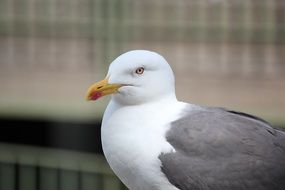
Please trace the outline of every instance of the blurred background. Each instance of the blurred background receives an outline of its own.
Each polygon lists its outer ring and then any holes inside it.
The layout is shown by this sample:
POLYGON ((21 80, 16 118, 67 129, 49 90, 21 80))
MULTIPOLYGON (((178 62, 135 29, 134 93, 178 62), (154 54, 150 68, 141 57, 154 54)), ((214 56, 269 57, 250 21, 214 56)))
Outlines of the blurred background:
POLYGON ((0 190, 116 190, 125 188, 112 173, 103 157, 100 141, 100 124, 102 115, 109 98, 104 98, 94 102, 86 102, 84 98, 86 90, 90 84, 104 77, 111 61, 124 52, 134 49, 146 49, 159 52, 169 61, 176 75, 177 96, 180 100, 210 106, 218 106, 251 113, 267 120, 277 127, 285 127, 285 1, 279 0, 120 0, 0 0, 0 165, 0 190))

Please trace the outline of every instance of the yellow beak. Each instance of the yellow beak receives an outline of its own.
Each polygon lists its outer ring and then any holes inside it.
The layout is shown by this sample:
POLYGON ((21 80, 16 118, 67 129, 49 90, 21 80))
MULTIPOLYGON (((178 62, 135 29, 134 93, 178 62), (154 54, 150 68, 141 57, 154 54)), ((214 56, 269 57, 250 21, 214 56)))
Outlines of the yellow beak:
POLYGON ((118 89, 123 85, 117 84, 109 84, 108 82, 108 78, 104 78, 106 79, 100 81, 96 83, 95 83, 89 87, 86 96, 86 100, 96 100, 101 97, 104 96, 115 93, 119 90, 118 89))

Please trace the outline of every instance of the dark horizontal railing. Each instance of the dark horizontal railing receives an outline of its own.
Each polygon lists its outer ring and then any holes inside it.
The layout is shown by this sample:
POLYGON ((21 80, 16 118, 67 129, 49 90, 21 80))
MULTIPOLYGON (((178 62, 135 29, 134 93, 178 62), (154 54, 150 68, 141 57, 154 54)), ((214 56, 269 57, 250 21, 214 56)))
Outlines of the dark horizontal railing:
POLYGON ((122 190, 126 188, 118 181, 116 177, 111 174, 108 175, 106 174, 76 170, 72 170, 57 168, 42 167, 37 165, 27 165, 14 163, 10 163, 0 162, 0 190, 109 190, 113 189, 122 190))
POLYGON ((78 150, 76 151, 95 153, 102 154, 101 140, 100 135, 100 122, 95 121, 90 123, 69 122, 57 121, 38 120, 16 119, 4 119, 0 119, 1 130, 0 135, 0 142, 3 142, 15 144, 20 144, 36 146, 54 148, 73 150, 78 150))
POLYGON ((0 119, 0 126, 0 190, 121 190, 126 189, 123 185, 112 172, 102 154, 100 135, 100 122, 95 122, 91 123, 59 122, 40 120, 6 119, 0 119))

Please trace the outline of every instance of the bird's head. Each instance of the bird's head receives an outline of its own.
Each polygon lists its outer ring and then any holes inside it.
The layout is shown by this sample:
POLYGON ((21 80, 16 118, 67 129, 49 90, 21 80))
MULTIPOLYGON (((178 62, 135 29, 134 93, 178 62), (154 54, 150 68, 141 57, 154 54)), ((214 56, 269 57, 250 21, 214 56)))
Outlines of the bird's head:
POLYGON ((130 51, 121 55, 111 63, 106 78, 90 86, 87 92, 86 99, 89 100, 96 100, 101 97, 106 95, 113 94, 112 99, 117 102, 124 105, 129 105, 140 104, 167 97, 175 97, 175 87, 174 76, 171 68, 165 59, 160 55, 154 52, 143 50, 133 50, 135 51, 130 51))

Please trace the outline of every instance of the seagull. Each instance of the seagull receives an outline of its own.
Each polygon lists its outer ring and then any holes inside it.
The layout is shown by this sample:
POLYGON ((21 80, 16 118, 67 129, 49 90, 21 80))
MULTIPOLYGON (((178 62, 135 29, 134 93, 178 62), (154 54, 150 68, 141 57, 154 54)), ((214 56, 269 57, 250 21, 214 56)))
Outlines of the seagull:
POLYGON ((244 189, 271 190, 285 190, 285 132, 274 128, 267 122, 255 116, 248 114, 223 108, 202 106, 178 101, 175 92, 175 80, 173 72, 169 64, 162 56, 155 52, 144 50, 134 50, 125 53, 116 58, 110 65, 106 78, 90 86, 86 96, 86 100, 95 100, 107 95, 111 95, 111 99, 104 113, 101 132, 103 152, 111 168, 121 181, 131 190, 240 190, 244 189))

